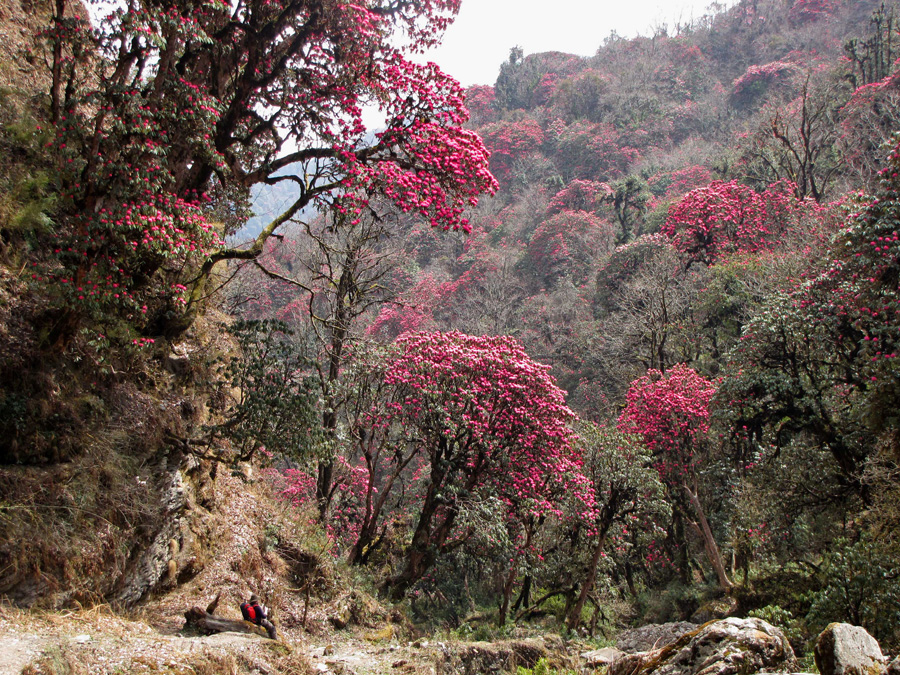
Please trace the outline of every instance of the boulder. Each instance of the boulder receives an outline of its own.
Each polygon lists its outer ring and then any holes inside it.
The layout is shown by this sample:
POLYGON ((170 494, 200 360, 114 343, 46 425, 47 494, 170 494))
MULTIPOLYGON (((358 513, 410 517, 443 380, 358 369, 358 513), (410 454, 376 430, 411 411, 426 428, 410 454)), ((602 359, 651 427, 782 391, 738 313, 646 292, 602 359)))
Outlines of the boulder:
POLYGON ((584 652, 580 655, 585 667, 595 670, 602 666, 607 666, 626 654, 618 649, 608 647, 595 650, 584 652))
POLYGON ((686 622, 673 622, 662 624, 648 624, 639 628, 622 632, 616 639, 616 648, 627 653, 643 652, 661 648, 673 642, 686 633, 697 629, 699 625, 694 623, 686 622))
POLYGON ((155 522, 157 529, 148 539, 146 544, 135 556, 119 582, 119 589, 115 597, 115 604, 122 607, 131 607, 149 594, 184 582, 201 571, 211 554, 214 522, 208 509, 214 504, 216 466, 190 455, 181 455, 173 451, 169 456, 161 458, 158 466, 153 468, 161 483, 161 513, 155 522))
POLYGON ((879 644, 864 628, 844 623, 832 623, 818 636, 814 650, 815 663, 821 675, 880 675, 885 670, 886 660, 881 651, 879 644))
POLYGON ((662 648, 643 653, 627 654, 610 665, 607 675, 645 675, 652 673, 659 675, 735 675, 765 671, 791 671, 796 669, 796 660, 789 642, 780 630, 763 620, 754 618, 742 619, 732 617, 706 624, 698 629, 684 634, 674 642, 662 648))

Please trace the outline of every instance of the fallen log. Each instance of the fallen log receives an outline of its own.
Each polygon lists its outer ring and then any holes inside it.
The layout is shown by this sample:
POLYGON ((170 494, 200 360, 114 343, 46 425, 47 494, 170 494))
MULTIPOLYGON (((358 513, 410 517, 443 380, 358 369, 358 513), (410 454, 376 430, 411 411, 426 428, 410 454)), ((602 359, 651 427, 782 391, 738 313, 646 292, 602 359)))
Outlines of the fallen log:
POLYGON ((184 615, 186 620, 183 630, 189 631, 193 630, 205 635, 209 635, 224 632, 233 632, 255 634, 273 639, 278 639, 274 634, 274 629, 270 632, 265 628, 244 620, 235 620, 214 616, 214 612, 217 607, 220 595, 217 595, 213 602, 205 609, 195 606, 186 611, 184 615))

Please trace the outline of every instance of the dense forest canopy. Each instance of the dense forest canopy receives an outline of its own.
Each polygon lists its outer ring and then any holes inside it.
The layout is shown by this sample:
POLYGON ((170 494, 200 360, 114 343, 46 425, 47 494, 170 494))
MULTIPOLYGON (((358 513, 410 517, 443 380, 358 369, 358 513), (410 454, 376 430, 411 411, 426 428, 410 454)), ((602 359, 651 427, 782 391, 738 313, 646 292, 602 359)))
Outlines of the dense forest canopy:
POLYGON ((4 266, 31 270, 8 281, 33 326, 3 348, 0 462, 50 467, 86 451, 78 439, 102 422, 59 403, 62 379, 72 400, 114 400, 125 381, 149 397, 166 345, 195 337, 206 313, 231 315, 219 332, 241 348, 191 384, 200 402, 159 441, 222 463, 251 459, 268 465, 283 497, 327 526, 334 554, 369 571, 387 598, 409 600, 415 613, 458 624, 476 606, 494 608, 501 627, 553 607, 570 631, 615 611, 614 621, 658 621, 690 616, 706 598, 728 594, 742 610, 779 622, 800 644, 830 621, 853 620, 890 645, 900 644, 898 469, 900 461, 900 33, 894 4, 845 0, 750 0, 643 38, 600 37, 594 56, 511 51, 494 84, 462 88, 433 64, 420 65, 410 56, 437 41, 459 7, 455 0, 211 0, 127 2, 96 27, 64 0, 57 0, 33 60, 46 87, 1 114, 0 221, 4 266), (381 109, 386 126, 368 131, 362 122, 366 105, 381 109), (265 214, 250 242, 240 243, 240 229, 255 212, 265 214))

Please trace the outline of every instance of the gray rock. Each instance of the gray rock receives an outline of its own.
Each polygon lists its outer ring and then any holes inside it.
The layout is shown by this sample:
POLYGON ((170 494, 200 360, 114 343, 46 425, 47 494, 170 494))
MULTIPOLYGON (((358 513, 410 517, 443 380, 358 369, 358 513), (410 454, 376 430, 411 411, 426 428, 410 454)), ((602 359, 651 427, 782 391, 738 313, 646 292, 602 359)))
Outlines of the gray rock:
POLYGON ((900 656, 896 657, 888 665, 885 671, 884 670, 884 675, 900 675, 900 656))
POLYGON ((643 653, 628 654, 612 663, 607 675, 647 675, 651 673, 659 675, 736 675, 766 671, 788 671, 796 669, 796 660, 791 646, 781 631, 763 620, 754 618, 742 619, 732 617, 709 623, 696 630, 684 634, 674 642, 662 648, 643 653))
POLYGON ((617 649, 608 647, 581 653, 581 659, 585 662, 584 666, 595 669, 601 666, 606 666, 625 655, 625 653, 617 649))
POLYGON ((131 564, 123 576, 115 600, 119 607, 131 607, 152 591, 172 587, 181 579, 193 576, 203 568, 206 555, 204 551, 210 538, 211 524, 208 511, 200 505, 211 503, 214 482, 207 466, 192 456, 187 456, 174 468, 163 458, 158 471, 167 480, 161 495, 162 514, 157 521, 158 528, 144 546, 140 548, 131 564))
POLYGON ((818 636, 814 650, 815 663, 821 675, 880 675, 885 669, 886 661, 877 642, 864 628, 844 623, 832 623, 818 636))
POLYGON ((697 629, 699 625, 694 623, 686 622, 673 622, 662 624, 648 624, 639 628, 622 632, 616 639, 616 648, 627 653, 645 652, 663 647, 673 642, 686 633, 697 629))

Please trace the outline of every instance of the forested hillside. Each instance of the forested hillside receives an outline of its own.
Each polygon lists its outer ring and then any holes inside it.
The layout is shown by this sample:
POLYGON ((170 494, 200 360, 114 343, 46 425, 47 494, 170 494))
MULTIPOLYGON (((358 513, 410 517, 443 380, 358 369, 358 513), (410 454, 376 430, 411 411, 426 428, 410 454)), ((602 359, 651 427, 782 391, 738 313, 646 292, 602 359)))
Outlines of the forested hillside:
POLYGON ((44 17, 5 16, 8 25, 40 32, 5 78, 0 115, 0 356, 0 593, 18 605, 112 602, 128 607, 196 577, 215 554, 209 522, 217 471, 252 466, 264 488, 325 541, 328 554, 420 624, 468 632, 530 627, 611 638, 623 626, 733 615, 762 617, 783 629, 800 655, 827 623, 844 621, 863 626, 887 648, 900 648, 900 90, 900 16, 892 3, 869 0, 750 0, 637 39, 598 35, 596 55, 511 51, 495 82, 463 89, 433 64, 420 65, 413 56, 436 41, 459 7, 455 1, 260 0, 129 3, 95 28, 82 8, 60 0, 44 17), (146 561, 189 530, 194 551, 147 569, 146 561), (174 475, 190 484, 189 517, 165 508, 174 475), (365 108, 379 107, 386 126, 367 131, 365 108))

